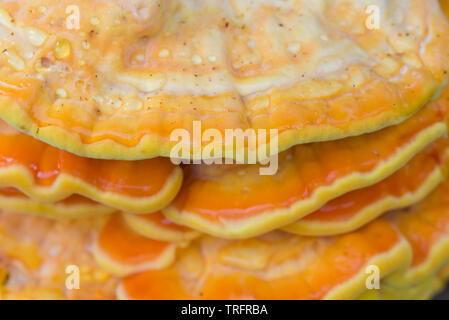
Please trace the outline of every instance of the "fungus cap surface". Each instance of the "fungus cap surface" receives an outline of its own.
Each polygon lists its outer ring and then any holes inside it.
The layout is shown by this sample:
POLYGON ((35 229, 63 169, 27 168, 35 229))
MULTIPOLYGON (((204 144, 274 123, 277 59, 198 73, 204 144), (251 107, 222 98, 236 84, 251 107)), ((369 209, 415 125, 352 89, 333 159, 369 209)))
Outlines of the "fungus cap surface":
POLYGON ((261 234, 292 223, 318 209, 329 201, 348 192, 377 183, 395 172, 429 144, 446 134, 447 126, 448 103, 444 94, 441 99, 428 105, 404 123, 365 135, 333 141, 312 143, 296 146, 280 154, 278 170, 274 175, 267 176, 259 175, 259 165, 184 165, 185 175, 183 186, 172 203, 162 211, 170 220, 219 237, 230 238, 244 238, 261 234))
POLYGON ((95 159, 82 157, 49 145, 17 130, 0 120, 0 187, 14 187, 36 200, 47 202, 53 202, 62 200, 75 194, 84 196, 108 206, 128 212, 145 213, 157 211, 168 204, 174 198, 182 183, 182 171, 167 158, 156 158, 136 161, 95 159))
POLYGON ((202 129, 217 129, 222 133, 227 129, 278 129, 280 151, 304 142, 330 140, 370 132, 402 121, 415 112, 438 92, 449 77, 449 24, 436 0, 395 1, 381 0, 310 1, 306 0, 275 2, 268 1, 216 0, 105 1, 69 0, 54 2, 46 0, 1 1, 0 44, 0 116, 14 126, 54 145, 78 154, 97 158, 138 159, 169 155, 174 143, 169 138, 174 129, 185 129, 192 133, 193 121, 201 121, 202 129), (372 29, 367 23, 370 17, 366 12, 368 5, 376 5, 379 10, 379 24, 372 29), (79 10, 79 26, 76 17, 65 13, 68 7, 79 10))

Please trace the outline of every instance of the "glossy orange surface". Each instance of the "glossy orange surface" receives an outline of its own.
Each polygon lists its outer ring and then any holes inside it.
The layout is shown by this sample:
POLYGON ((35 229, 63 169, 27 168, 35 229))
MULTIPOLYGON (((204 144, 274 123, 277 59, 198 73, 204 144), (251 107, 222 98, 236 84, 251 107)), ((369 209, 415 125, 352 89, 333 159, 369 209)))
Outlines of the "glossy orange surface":
MULTIPOLYGON (((101 111, 96 112, 92 105, 87 108, 95 112, 87 112, 71 101, 67 101, 62 105, 56 103, 45 108, 35 104, 32 97, 39 96, 44 100, 48 99, 40 87, 33 87, 35 82, 22 87, 22 82, 18 84, 10 80, 0 90, 4 97, 16 99, 17 93, 24 96, 14 101, 26 101, 21 106, 39 128, 60 127, 79 136, 83 144, 87 145, 107 140, 111 140, 127 147, 136 147, 146 135, 157 135, 162 143, 169 141, 171 132, 181 127, 193 134, 192 122, 202 120, 204 128, 218 128, 223 135, 226 128, 247 128, 248 124, 233 110, 242 110, 241 97, 235 94, 228 93, 210 97, 183 95, 174 97, 166 94, 157 95, 145 101, 146 112, 142 111, 138 117, 134 114, 130 116, 137 122, 137 126, 130 125, 129 119, 118 115, 105 117, 101 111), (177 109, 181 105, 185 106, 183 115, 166 115, 166 109, 177 109), (199 111, 212 105, 232 111, 219 113, 214 110, 199 111), (193 98, 197 107, 189 107, 193 98), (123 132, 117 132, 115 128, 121 128, 123 132), (167 118, 177 119, 167 122, 167 118), (8 91, 9 87, 16 89, 8 91), (207 118, 203 121, 200 117, 207 118)), ((343 131, 349 131, 353 122, 379 118, 393 112, 395 105, 401 105, 401 100, 426 102, 423 97, 436 83, 429 73, 412 70, 403 75, 401 92, 392 90, 385 81, 371 81, 362 89, 341 91, 338 96, 323 97, 328 99, 307 101, 297 92, 303 89, 300 85, 285 89, 276 89, 269 95, 265 95, 260 99, 248 99, 248 107, 254 110, 253 125, 255 129, 277 129, 280 135, 300 132, 298 129, 337 128, 343 131), (257 114, 260 102, 268 101, 272 109, 269 113, 257 114), (327 118, 323 115, 328 108, 332 110, 327 118)), ((158 155, 169 157, 169 151, 163 150, 158 155)), ((332 81, 320 83, 321 86, 332 86, 332 81)))
POLYGON ((97 245, 102 252, 107 254, 110 259, 126 265, 137 265, 157 260, 167 249, 171 248, 172 243, 154 240, 141 236, 130 229, 118 214, 109 219, 107 223, 102 229, 98 238, 97 245))
POLYGON ((328 142, 315 143, 297 146, 279 155, 279 169, 274 176, 260 176, 257 165, 221 165, 188 165, 184 167, 185 177, 182 189, 170 207, 174 209, 181 220, 185 212, 193 213, 212 223, 220 224, 221 219, 236 221, 271 212, 277 209, 288 208, 301 201, 311 198, 316 190, 325 186, 330 186, 339 180, 355 173, 367 173, 373 170, 380 164, 386 161, 414 139, 418 133, 436 123, 444 120, 447 114, 447 103, 432 103, 402 124, 366 135, 328 142))
POLYGON ((364 208, 382 199, 390 196, 399 197, 407 193, 412 193, 417 190, 430 174, 435 169, 442 165, 445 156, 445 152, 449 146, 449 141, 442 138, 421 152, 402 168, 389 177, 374 185, 347 193, 329 202, 318 210, 300 220, 326 223, 327 222, 345 221, 352 218, 364 208))
POLYGON ((409 210, 392 215, 392 220, 413 248, 413 256, 412 267, 416 267, 426 261, 435 245, 445 238, 449 239, 449 181, 444 183, 424 201, 418 205, 414 206, 409 210))
POLYGON ((177 224, 173 222, 168 219, 159 211, 151 214, 139 215, 138 217, 143 220, 151 223, 161 228, 161 230, 168 230, 184 232, 188 231, 192 231, 192 229, 188 228, 188 227, 177 224))
POLYGON ((387 8, 399 14, 384 16, 378 31, 365 28, 365 9, 354 0, 324 2, 319 7, 306 2, 285 2, 282 10, 274 3, 253 1, 242 6, 235 1, 210 0, 199 3, 193 0, 147 1, 119 1, 97 0, 94 7, 89 0, 60 0, 57 4, 44 0, 10 0, 0 4, 5 21, 0 46, 6 50, 0 57, 0 116, 18 128, 60 147, 85 156, 129 160, 169 155, 172 145, 169 139, 171 130, 181 128, 191 131, 192 121, 201 121, 205 128, 215 128, 222 132, 229 128, 279 129, 281 150, 285 150, 296 144, 334 139, 367 133, 402 121, 423 106, 446 81, 449 26, 436 0, 416 0, 408 7, 394 2, 387 8), (72 32, 61 22, 66 15, 65 8, 75 4, 83 13, 79 30, 72 32), (40 42, 26 36, 30 26, 46 36, 40 42), (59 57, 60 43, 66 43, 66 54, 59 57), (345 24, 339 23, 342 15, 347 18, 345 24), (406 37, 402 36, 407 27, 406 37))
MULTIPOLYGON (((88 198, 78 195, 73 195, 69 197, 60 201, 56 202, 57 203, 69 205, 74 204, 98 204, 98 203, 88 198)), ((0 195, 4 196, 8 196, 19 197, 27 198, 27 195, 26 195, 19 190, 14 188, 0 188, 0 195)))
POLYGON ((225 299, 251 298, 260 299, 320 299, 338 286, 344 284, 358 273, 363 271, 363 267, 372 259, 393 249, 400 240, 399 234, 391 224, 382 220, 377 220, 359 231, 340 236, 328 238, 305 238, 297 236, 276 233, 260 238, 231 242, 208 238, 199 241, 180 255, 175 265, 169 269, 157 271, 149 271, 124 278, 120 291, 126 297, 136 299, 225 299))
POLYGON ((84 158, 56 148, 10 128, 6 123, 0 121, 0 170, 12 165, 20 165, 26 167, 33 176, 36 184, 40 186, 52 186, 61 174, 66 174, 78 178, 103 191, 110 191, 136 197, 142 197, 154 195, 161 189, 176 167, 167 158, 158 158, 136 161, 106 160, 84 158))

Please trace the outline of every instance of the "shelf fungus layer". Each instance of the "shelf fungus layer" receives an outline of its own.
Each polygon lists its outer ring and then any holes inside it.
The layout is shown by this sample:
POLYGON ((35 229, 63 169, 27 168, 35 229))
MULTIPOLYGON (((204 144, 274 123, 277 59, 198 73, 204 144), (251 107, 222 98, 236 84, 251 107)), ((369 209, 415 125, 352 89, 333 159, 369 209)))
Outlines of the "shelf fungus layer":
POLYGON ((151 239, 163 241, 176 242, 181 243, 190 241, 199 236, 201 233, 188 227, 176 224, 165 217, 160 211, 156 213, 141 215, 131 214, 127 213, 123 214, 123 218, 131 229, 140 234, 151 239))
POLYGON ((241 240, 226 240, 205 235, 184 244, 152 240, 132 230, 120 215, 74 220, 54 220, 33 216, 0 212, 0 250, 4 263, 0 269, 0 275, 9 278, 0 284, 0 290, 5 298, 31 298, 36 296, 54 298, 111 298, 115 289, 118 298, 127 299, 236 299, 240 298, 273 299, 425 299, 439 291, 449 275, 447 246, 449 235, 448 194, 449 182, 445 181, 423 201, 408 208, 394 211, 369 223, 358 230, 339 235, 324 237, 306 237, 279 231, 273 231, 264 235, 241 240), (84 286, 79 290, 66 290, 66 265, 79 265, 84 286), (378 267, 381 290, 367 290, 366 282, 373 266, 378 267))
MULTIPOLYGON (((55 219, 79 219, 119 213, 116 209, 105 206, 82 196, 74 195, 63 200, 52 203, 33 200, 14 188, 0 188, 0 209, 8 212, 26 214, 55 219)), ((182 243, 187 242, 199 236, 199 232, 188 227, 179 225, 169 220, 159 211, 148 214, 142 214, 120 213, 127 226, 137 233, 154 240, 182 243)))
POLYGON ((25 134, 0 121, 0 187, 7 188, 15 188, 32 198, 44 202, 53 202, 63 200, 73 195, 82 195, 110 207, 128 212, 145 213, 157 211, 168 204, 175 196, 182 183, 182 170, 177 166, 171 163, 170 159, 160 157, 151 159, 134 161, 116 160, 108 160, 85 158, 54 147, 25 134))
POLYGON ((118 297, 129 299, 237 299, 329 299, 373 298, 380 293, 375 290, 367 290, 366 282, 372 266, 378 267, 384 298, 410 296, 425 298, 439 290, 448 273, 445 267, 449 256, 447 247, 449 234, 448 221, 448 182, 444 182, 426 199, 410 208, 393 212, 385 218, 379 218, 358 230, 340 235, 328 237, 304 237, 276 231, 259 237, 241 240, 222 240, 205 236, 180 252, 177 261, 170 268, 144 272, 124 278, 118 289, 118 297), (169 281, 172 285, 168 291, 162 289, 169 281))
POLYGON ((119 275, 124 275, 134 273, 139 271, 165 268, 174 262, 176 249, 183 244, 173 243, 175 242, 162 241, 151 239, 136 232, 128 226, 120 215, 113 215, 102 229, 94 246, 94 255, 99 264, 111 273, 119 275))
POLYGON ((366 289, 366 267, 372 264, 379 266, 381 274, 385 275, 404 267, 409 263, 411 252, 409 245, 395 228, 389 223, 383 220, 377 220, 358 231, 329 238, 308 238, 280 232, 273 232, 261 237, 242 240, 222 240, 205 236, 180 252, 176 261, 170 268, 144 272, 126 277, 118 288, 118 297, 126 299, 316 299, 335 298, 345 299, 357 297, 366 289))
POLYGON ((116 209, 105 206, 87 198, 77 195, 73 195, 63 200, 55 202, 44 202, 32 199, 16 189, 12 188, 0 188, 0 209, 10 212, 26 214, 58 219, 95 217, 99 215, 111 214, 117 211, 116 209))
POLYGON ((371 290, 362 295, 362 299, 428 299, 444 288, 449 276, 449 212, 448 208, 449 198, 449 182, 447 180, 422 202, 404 210, 393 212, 387 217, 400 231, 408 241, 412 249, 412 260, 409 266, 382 279, 379 290, 371 290))
POLYGON ((185 177, 183 185, 175 200, 162 211, 172 221, 219 237, 230 238, 244 238, 261 234, 287 225, 317 210, 331 200, 348 192, 375 184, 397 171, 428 145, 447 133, 447 100, 442 98, 437 102, 431 103, 402 124, 390 127, 370 134, 333 141, 299 145, 279 154, 279 167, 275 175, 267 176, 259 175, 258 165, 185 165, 185 177))
POLYGON ((296 222, 283 228, 284 230, 301 235, 310 236, 325 236, 349 232, 358 228, 388 211, 409 206, 422 200, 445 179, 448 167, 449 144, 447 140, 441 138, 414 157, 410 162, 389 177, 371 186, 353 191, 328 202, 319 209, 296 222))
POLYGON ((392 213, 390 219, 394 223, 410 244, 413 250, 413 259, 410 267, 404 272, 393 274, 385 280, 390 286, 397 287, 412 285, 434 276, 441 269, 446 265, 449 260, 449 182, 446 181, 439 187, 424 201, 402 212, 396 213, 392 213))
MULTIPOLYGON (((282 2, 227 0, 96 1, 94 7, 89 0, 65 0, 54 2, 43 0, 13 0, 0 3, 0 117, 15 127, 51 144, 80 155, 99 158, 132 160, 169 155, 174 142, 169 139, 174 129, 184 129, 193 134, 194 121, 201 121, 202 130, 216 129, 223 134, 226 129, 278 129, 279 151, 297 144, 328 140, 363 134, 402 122, 438 93, 449 77, 449 25, 437 0, 393 1, 389 0, 305 1, 286 1, 282 2), (379 16, 374 26, 366 10, 368 5, 378 6, 379 16)), ((243 146, 236 150, 236 155, 246 152, 243 146)))

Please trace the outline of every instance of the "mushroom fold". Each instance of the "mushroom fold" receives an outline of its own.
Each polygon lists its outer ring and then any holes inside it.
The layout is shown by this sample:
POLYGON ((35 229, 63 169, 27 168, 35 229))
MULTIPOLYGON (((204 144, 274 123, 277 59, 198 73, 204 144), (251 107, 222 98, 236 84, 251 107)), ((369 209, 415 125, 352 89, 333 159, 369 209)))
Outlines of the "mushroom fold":
POLYGON ((28 214, 58 219, 65 218, 79 218, 94 217, 100 215, 115 213, 116 209, 107 207, 89 199, 78 195, 73 195, 63 200, 51 203, 39 201, 30 198, 18 190, 13 188, 0 188, 0 208, 9 212, 28 214))
MULTIPOLYGON (((74 153, 90 157, 132 160, 169 155, 174 143, 169 138, 174 129, 184 129, 192 133, 194 121, 200 121, 203 129, 217 129, 222 133, 227 129, 279 129, 279 147, 281 151, 302 143, 337 139, 374 131, 403 121, 433 97, 448 80, 449 24, 437 0, 416 0, 409 2, 382 0, 358 1, 292 1, 282 2, 235 0, 96 1, 94 7, 89 0, 65 0, 54 2, 43 0, 10 0, 0 4, 0 48, 0 117, 29 134, 74 153), (377 25, 366 25, 371 17, 365 12, 368 4, 380 9, 377 25), (82 13, 82 21, 66 13, 66 8, 73 8, 82 13)), ((244 152, 243 146, 236 154, 244 152)))
POLYGON ((178 191, 182 183, 182 170, 168 159, 164 158, 157 158, 135 161, 93 159, 81 157, 54 147, 31 137, 12 128, 4 122, 0 121, 0 187, 10 187, 18 189, 33 199, 45 202, 54 202, 63 200, 75 194, 84 196, 108 206, 128 212, 143 213, 158 211, 172 200, 178 191))
POLYGON ((313 236, 324 236, 349 232, 362 226, 387 211, 409 206, 423 199, 444 180, 448 165, 447 160, 449 153, 449 142, 441 138, 418 154, 407 164, 392 175, 374 185, 353 191, 328 202, 318 210, 294 223, 283 228, 287 231, 302 235, 313 236))
POLYGON ((124 278, 117 290, 118 297, 127 299, 319 299, 390 298, 425 298, 438 291, 448 274, 446 266, 449 256, 448 244, 449 240, 449 181, 442 184, 426 199, 410 208, 392 212, 385 218, 378 218, 359 230, 331 237, 305 237, 283 233, 277 231, 259 237, 242 240, 225 240, 205 236, 180 252, 177 262, 169 268, 144 272, 124 278), (372 266, 377 268, 381 281, 381 290, 367 290, 366 282, 372 266), (171 284, 170 289, 164 289, 167 283, 171 284))
POLYGON ((244 238, 261 234, 287 225, 317 210, 329 201, 348 192, 375 184, 391 175, 402 167, 417 153, 433 142, 447 133, 448 96, 449 90, 445 90, 443 96, 438 100, 429 104, 402 124, 386 128, 370 134, 333 141, 299 145, 279 154, 279 167, 275 175, 267 176, 259 175, 259 165, 185 165, 185 176, 183 186, 174 201, 162 211, 171 221, 223 238, 244 238))

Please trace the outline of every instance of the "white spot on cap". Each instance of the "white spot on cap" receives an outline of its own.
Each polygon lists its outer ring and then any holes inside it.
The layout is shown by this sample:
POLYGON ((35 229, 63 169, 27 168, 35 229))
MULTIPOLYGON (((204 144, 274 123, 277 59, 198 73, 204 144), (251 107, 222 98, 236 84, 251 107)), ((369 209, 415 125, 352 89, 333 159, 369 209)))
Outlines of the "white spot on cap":
POLYGON ((100 103, 100 104, 104 102, 104 98, 100 96, 94 96, 93 98, 95 102, 100 103))
POLYGON ((197 55, 193 55, 192 58, 192 62, 194 65, 198 65, 202 63, 202 59, 201 57, 197 55))
POLYGON ((15 70, 20 71, 24 69, 25 68, 25 64, 21 57, 14 52, 9 50, 4 50, 3 53, 7 58, 7 60, 11 67, 13 67, 15 70))
POLYGON ((65 89, 63 88, 58 88, 56 91, 56 95, 61 98, 65 98, 67 97, 67 93, 65 89))
POLYGON ((25 29, 25 33, 29 41, 32 45, 37 47, 42 45, 45 41, 47 38, 47 34, 39 29, 37 28, 31 27, 25 29))
POLYGON ((116 109, 120 108, 122 105, 122 101, 120 99, 112 97, 113 98, 110 98, 107 102, 108 105, 113 108, 116 109))
POLYGON ((93 17, 90 19, 90 23, 93 25, 99 25, 100 22, 98 18, 97 17, 93 17))
POLYGON ((301 44, 298 42, 293 42, 288 45, 288 51, 292 53, 292 54, 296 54, 300 51, 301 47, 301 44))
POLYGON ((170 55, 170 51, 168 49, 164 49, 159 52, 159 57, 161 58, 165 58, 169 56, 170 55))
POLYGON ((125 102, 125 107, 124 105, 125 110, 130 111, 136 110, 136 111, 141 109, 143 105, 142 101, 137 98, 131 98, 125 102))
POLYGON ((0 25, 2 25, 8 28, 13 28, 13 20, 9 13, 5 10, 0 8, 0 25))
POLYGON ((339 58, 326 58, 321 61, 317 69, 319 73, 328 73, 337 71, 339 69, 343 66, 343 61, 339 58))
POLYGON ((83 48, 87 50, 88 49, 90 48, 90 45, 88 41, 84 40, 83 42, 82 40, 82 44, 81 42, 83 48))

